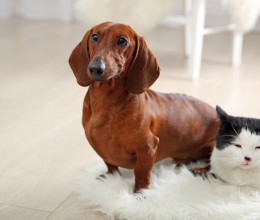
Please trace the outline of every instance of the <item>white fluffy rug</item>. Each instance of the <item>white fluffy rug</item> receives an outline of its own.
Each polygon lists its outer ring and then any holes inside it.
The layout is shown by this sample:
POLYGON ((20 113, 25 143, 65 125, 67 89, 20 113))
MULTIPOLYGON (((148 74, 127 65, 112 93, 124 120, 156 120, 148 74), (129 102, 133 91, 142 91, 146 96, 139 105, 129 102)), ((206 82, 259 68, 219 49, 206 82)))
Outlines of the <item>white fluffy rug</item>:
POLYGON ((127 24, 131 26, 138 34, 143 34, 151 30, 159 22, 169 14, 172 10, 176 0, 160 0, 159 4, 157 0, 99 0, 77 0, 75 7, 75 13, 78 19, 82 21, 90 26, 96 25, 103 22, 110 21, 127 24))
POLYGON ((222 0, 222 1, 229 11, 230 16, 232 21, 236 24, 236 31, 239 32, 246 32, 251 30, 254 26, 260 14, 260 0, 222 0))
POLYGON ((81 199, 85 202, 86 206, 103 213, 111 219, 144 220, 142 219, 157 220, 212 220, 260 220, 260 191, 242 188, 225 184, 213 177, 204 180, 200 177, 194 177, 187 168, 176 168, 169 159, 164 161, 155 165, 152 172, 150 190, 143 190, 141 194, 133 194, 134 178, 132 170, 120 169, 121 175, 108 175, 103 181, 96 178, 101 174, 105 173, 106 169, 105 164, 101 163, 94 167, 85 170, 77 186, 76 190, 79 194, 81 199))

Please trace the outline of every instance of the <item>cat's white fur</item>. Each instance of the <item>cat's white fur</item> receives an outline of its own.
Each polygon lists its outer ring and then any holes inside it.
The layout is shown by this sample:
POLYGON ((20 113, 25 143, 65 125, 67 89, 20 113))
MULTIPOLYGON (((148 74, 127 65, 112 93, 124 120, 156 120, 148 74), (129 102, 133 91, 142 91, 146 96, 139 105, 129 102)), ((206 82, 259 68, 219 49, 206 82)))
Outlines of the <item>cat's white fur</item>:
POLYGON ((247 186, 256 188, 260 188, 260 149, 256 149, 256 147, 260 146, 260 136, 253 133, 246 129, 242 129, 241 131, 231 145, 227 146, 223 149, 214 148, 211 158, 211 170, 217 177, 230 184, 241 186, 247 186), (244 157, 250 157, 252 160, 248 164, 244 157), (238 147, 234 145, 241 145, 241 148, 238 147))

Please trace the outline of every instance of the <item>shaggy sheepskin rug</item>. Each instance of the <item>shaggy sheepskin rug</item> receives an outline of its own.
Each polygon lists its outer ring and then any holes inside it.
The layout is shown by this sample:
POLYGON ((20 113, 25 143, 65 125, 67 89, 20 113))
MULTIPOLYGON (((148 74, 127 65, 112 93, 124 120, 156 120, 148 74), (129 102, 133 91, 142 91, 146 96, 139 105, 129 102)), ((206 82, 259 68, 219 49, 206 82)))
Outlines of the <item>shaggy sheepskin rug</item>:
POLYGON ((169 14, 172 10, 174 5, 177 0, 160 0, 159 5, 157 0, 99 0, 100 1, 93 0, 78 0, 75 5, 75 13, 78 19, 83 22, 90 26, 93 26, 107 21, 111 21, 120 23, 124 23, 130 25, 138 34, 143 34, 151 30, 159 22, 169 14))
MULTIPOLYGON (((142 34, 150 30, 167 16, 171 14, 173 8, 177 0, 160 0, 159 5, 157 0, 131 0, 131 4, 129 0, 77 0, 74 7, 76 16, 79 20, 91 26, 107 21, 110 21, 128 24, 138 32, 136 33, 142 34)), ((243 33, 251 30, 254 26, 260 13, 260 0, 222 0, 223 4, 227 9, 231 19, 236 25, 236 31, 243 33)))
POLYGON ((260 0, 222 0, 222 3, 223 1, 225 8, 226 6, 228 10, 232 21, 236 24, 236 31, 239 32, 243 33, 251 30, 254 26, 260 14, 260 0))
POLYGON ((137 194, 133 193, 134 179, 133 170, 120 169, 121 174, 107 175, 105 179, 97 178, 101 174, 106 173, 106 166, 102 163, 95 166, 84 171, 80 179, 76 189, 80 199, 89 207, 93 210, 101 212, 111 219, 130 220, 143 220, 147 219, 152 220, 214 220, 226 219, 225 220, 260 220, 260 190, 239 187, 226 184, 217 179, 212 176, 203 179, 201 176, 194 177, 187 167, 178 168, 173 164, 171 160, 164 160, 154 166, 152 171, 150 188, 137 194))

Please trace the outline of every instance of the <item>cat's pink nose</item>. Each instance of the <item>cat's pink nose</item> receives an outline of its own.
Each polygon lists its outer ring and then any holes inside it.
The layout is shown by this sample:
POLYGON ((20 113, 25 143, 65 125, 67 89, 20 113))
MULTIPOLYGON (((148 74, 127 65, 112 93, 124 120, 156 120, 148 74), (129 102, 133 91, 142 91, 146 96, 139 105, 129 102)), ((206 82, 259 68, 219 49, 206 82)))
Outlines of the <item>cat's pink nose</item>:
POLYGON ((246 157, 243 158, 247 161, 251 161, 252 159, 251 158, 246 156, 246 157))

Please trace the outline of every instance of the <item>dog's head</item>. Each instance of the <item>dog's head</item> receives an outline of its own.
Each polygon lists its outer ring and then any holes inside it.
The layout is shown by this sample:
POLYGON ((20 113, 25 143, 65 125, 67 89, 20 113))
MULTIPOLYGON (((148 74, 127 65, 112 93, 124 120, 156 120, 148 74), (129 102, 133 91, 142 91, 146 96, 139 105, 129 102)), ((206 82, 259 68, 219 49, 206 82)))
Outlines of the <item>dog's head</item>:
POLYGON ((106 82, 115 77, 125 74, 127 88, 130 93, 139 94, 148 89, 155 81, 159 77, 160 69, 157 60, 151 51, 148 47, 144 38, 137 35, 133 29, 129 26, 110 22, 106 22, 94 27, 86 33, 82 40, 73 51, 69 59, 70 65, 77 79, 77 82, 82 86, 87 86, 96 81, 106 82))

